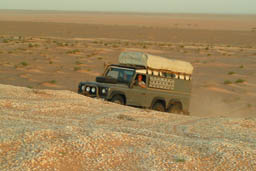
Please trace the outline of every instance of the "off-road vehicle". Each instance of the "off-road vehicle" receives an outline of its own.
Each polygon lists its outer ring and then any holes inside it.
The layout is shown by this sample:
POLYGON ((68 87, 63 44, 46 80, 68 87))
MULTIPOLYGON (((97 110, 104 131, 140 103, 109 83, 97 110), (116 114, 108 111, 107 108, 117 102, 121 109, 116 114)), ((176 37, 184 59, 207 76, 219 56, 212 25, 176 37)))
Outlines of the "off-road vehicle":
POLYGON ((189 63, 184 61, 169 59, 164 57, 156 56, 139 52, 122 52, 119 57, 119 64, 107 65, 102 76, 96 78, 96 82, 80 82, 78 89, 78 93, 91 97, 96 97, 124 105, 135 106, 137 107, 148 108, 155 110, 164 112, 189 114, 188 110, 189 106, 191 89, 191 75, 194 67, 189 63), (144 87, 140 86, 140 81, 144 81, 144 87), (138 77, 142 77, 142 80, 138 80, 138 77))

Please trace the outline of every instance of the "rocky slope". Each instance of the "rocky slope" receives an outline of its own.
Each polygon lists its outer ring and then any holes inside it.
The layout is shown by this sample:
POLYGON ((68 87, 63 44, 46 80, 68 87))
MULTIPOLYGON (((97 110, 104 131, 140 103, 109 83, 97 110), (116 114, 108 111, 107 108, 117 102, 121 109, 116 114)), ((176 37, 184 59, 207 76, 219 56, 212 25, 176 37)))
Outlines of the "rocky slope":
POLYGON ((85 97, 69 91, 37 90, 0 84, 0 170, 124 170, 256 170, 256 118, 234 118, 220 117, 210 118, 183 116, 123 106, 85 97))

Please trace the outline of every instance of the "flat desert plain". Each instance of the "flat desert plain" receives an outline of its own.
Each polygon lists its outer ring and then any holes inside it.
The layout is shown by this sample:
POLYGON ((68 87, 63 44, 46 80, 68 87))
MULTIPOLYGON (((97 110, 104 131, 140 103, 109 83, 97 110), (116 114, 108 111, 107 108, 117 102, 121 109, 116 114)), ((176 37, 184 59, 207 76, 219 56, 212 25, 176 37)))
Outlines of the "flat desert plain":
POLYGON ((117 170, 256 170, 255 155, 256 65, 256 16, 250 15, 166 14, 72 12, 48 11, 24 11, 0 10, 0 170, 117 170), (123 51, 140 51, 175 59, 184 60, 192 63, 194 67, 190 110, 191 116, 183 116, 127 107, 89 98, 76 94, 78 83, 82 81, 92 81, 103 72, 104 63, 117 63, 119 54, 123 51))
POLYGON ((95 80, 95 77, 101 74, 104 68, 104 63, 117 63, 119 53, 126 50, 135 51, 141 51, 153 54, 191 62, 194 68, 191 104, 190 109, 191 115, 198 116, 239 116, 246 117, 255 115, 256 102, 256 16, 250 15, 226 15, 180 14, 148 14, 73 12, 41 11, 17 11, 1 10, 0 15, 0 83, 43 89, 64 89, 76 92, 78 83, 82 81, 95 80))

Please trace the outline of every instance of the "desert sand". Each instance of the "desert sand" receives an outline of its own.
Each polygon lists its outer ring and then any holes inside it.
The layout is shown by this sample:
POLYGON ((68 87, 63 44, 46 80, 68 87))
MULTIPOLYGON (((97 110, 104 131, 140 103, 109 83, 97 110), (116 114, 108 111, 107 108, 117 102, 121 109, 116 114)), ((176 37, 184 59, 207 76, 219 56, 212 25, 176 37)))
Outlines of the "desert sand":
POLYGON ((63 171, 74 170, 194 170, 256 170, 256 117, 239 118, 221 117, 202 117, 186 116, 129 107, 89 98, 67 90, 40 90, 0 84, 0 108, 1 112, 0 119, 0 170, 59 170, 63 171))
POLYGON ((76 92, 78 83, 82 81, 91 81, 103 72, 104 63, 117 63, 119 53, 125 50, 145 52, 191 62, 195 68, 192 81, 193 87, 190 114, 196 116, 230 116, 239 117, 254 116, 256 96, 255 92, 256 82, 255 75, 256 59, 256 16, 237 15, 161 14, 95 13, 78 12, 34 11, 14 11, 2 10, 0 17, 0 83, 36 88, 65 89, 76 92), (196 20, 199 26, 190 28, 196 20), (176 23, 183 22, 182 27, 177 27, 176 23))
POLYGON ((33 168, 36 164, 39 170, 46 167, 54 168, 52 161, 57 162, 59 170, 67 169, 70 164, 78 169, 91 169, 86 166, 88 161, 92 169, 104 168, 138 170, 178 168, 208 170, 228 170, 232 169, 249 170, 255 170, 255 133, 256 87, 256 16, 250 15, 218 15, 184 14, 150 14, 67 12, 45 11, 20 11, 0 10, 0 81, 1 87, 0 91, 1 135, 0 152, 6 157, 0 159, 2 169, 6 170, 18 168, 33 168), (93 105, 100 102, 76 94, 78 83, 82 81, 92 81, 104 71, 104 63, 117 63, 118 55, 125 50, 145 52, 170 58, 183 60, 191 62, 195 69, 193 74, 190 113, 189 117, 153 112, 149 110, 144 111, 127 107, 121 107, 115 114, 113 105, 103 102, 101 110, 90 113, 94 109, 93 105), (97 145, 89 147, 93 154, 87 152, 81 141, 91 144, 106 139, 110 144, 106 146, 97 145), (90 155, 93 160, 86 160, 81 163, 67 159, 76 156, 83 158, 90 155), (93 127, 86 124, 94 118, 98 118, 95 131, 93 127), (24 136, 28 142, 34 142, 35 147, 25 146, 23 140, 24 136), (42 139, 43 143, 42 151, 36 140, 32 136, 42 139), (140 127, 147 122, 156 124, 151 128, 140 127), (95 150, 106 155, 103 159, 94 154, 95 150), (123 155, 131 159, 126 164, 122 164, 123 155), (8 132, 13 133, 18 139, 16 143, 8 132), (108 164, 100 166, 107 161, 107 156, 112 156, 108 164), (62 106, 70 107, 74 104, 76 108, 68 110, 62 106), (122 124, 128 124, 127 128, 117 128, 122 124), (174 150, 173 154, 167 154, 166 149, 174 150), (117 124, 115 128, 108 126, 112 123, 117 124), (12 125, 16 125, 17 120, 17 128, 8 128, 12 125), (30 148, 36 151, 29 155, 30 148), (119 158, 114 155, 113 151, 117 151, 119 158), (45 161, 42 165, 38 165, 38 161, 45 161), (67 140, 72 131, 74 136, 67 140), (21 88, 4 85, 12 85, 27 88, 21 88), (152 147, 146 147, 149 141, 152 147), (80 149, 85 152, 78 155, 80 149), (11 163, 21 156, 16 163, 11 163), (21 100, 19 94, 25 95, 21 100), (34 124, 30 127, 26 127, 30 123, 34 124), (200 148, 207 151, 201 153, 200 148), (55 147, 59 142, 62 146, 55 147), (62 160, 62 155, 68 156, 62 160), (192 142, 196 146, 189 146, 192 142), (242 156, 244 162, 238 158, 242 156), (136 151, 142 146, 140 152, 136 151), (141 140, 141 145, 136 143, 141 140), (51 145, 50 139, 54 139, 51 145), (139 163, 143 159, 145 163, 139 163), (9 124, 2 126, 5 122, 9 124), (131 152, 126 156, 127 151, 131 152), (84 104, 84 108, 79 107, 84 104), (36 116, 31 115, 36 112, 36 116), (102 130, 104 134, 100 136, 102 130), (21 155, 16 154, 21 151, 21 155), (108 149, 112 151, 103 151, 108 149))

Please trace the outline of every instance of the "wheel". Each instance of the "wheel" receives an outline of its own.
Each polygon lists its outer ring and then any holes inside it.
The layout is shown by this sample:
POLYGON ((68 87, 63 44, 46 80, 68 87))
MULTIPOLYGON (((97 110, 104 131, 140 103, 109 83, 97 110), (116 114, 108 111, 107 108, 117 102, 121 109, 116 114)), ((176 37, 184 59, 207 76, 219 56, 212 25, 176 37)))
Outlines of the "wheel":
POLYGON ((124 101, 123 97, 119 95, 115 95, 111 100, 111 102, 116 103, 122 105, 124 105, 124 101))
POLYGON ((165 109, 163 104, 159 102, 158 102, 154 104, 152 108, 154 110, 158 111, 165 112, 165 109))
POLYGON ((170 105, 170 106, 167 110, 167 112, 171 113, 182 114, 183 113, 182 108, 182 107, 181 103, 174 103, 170 105))

